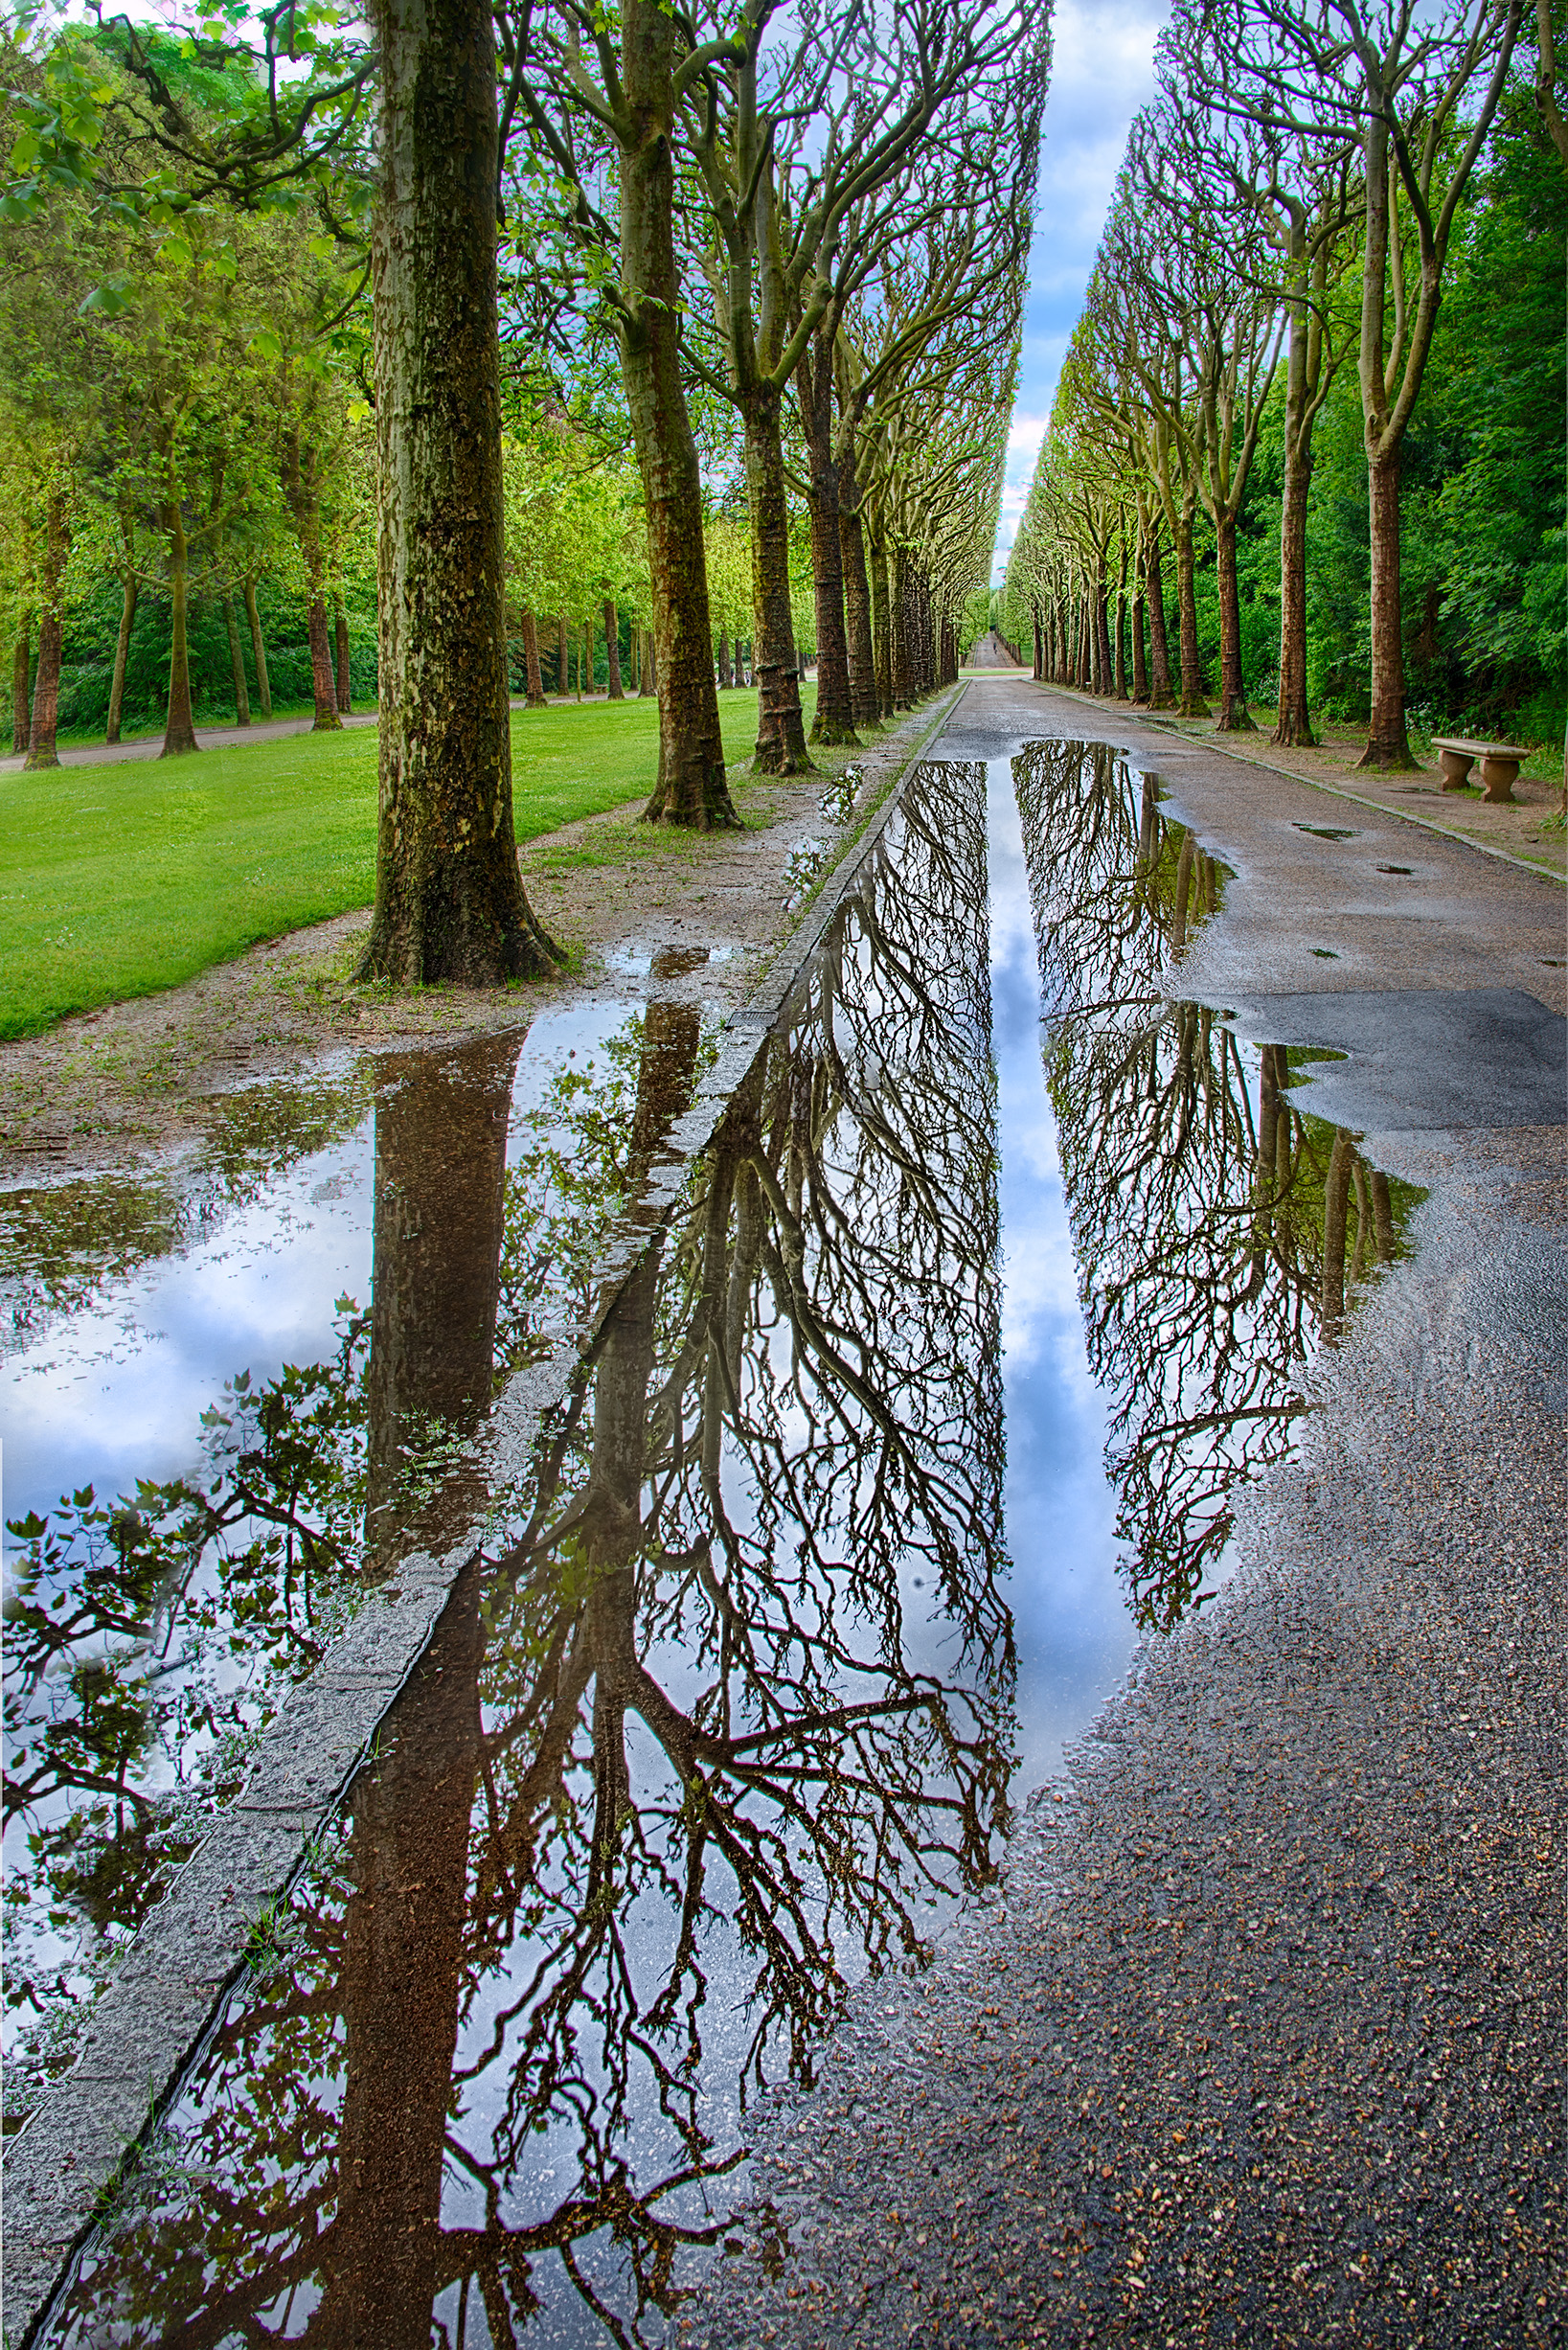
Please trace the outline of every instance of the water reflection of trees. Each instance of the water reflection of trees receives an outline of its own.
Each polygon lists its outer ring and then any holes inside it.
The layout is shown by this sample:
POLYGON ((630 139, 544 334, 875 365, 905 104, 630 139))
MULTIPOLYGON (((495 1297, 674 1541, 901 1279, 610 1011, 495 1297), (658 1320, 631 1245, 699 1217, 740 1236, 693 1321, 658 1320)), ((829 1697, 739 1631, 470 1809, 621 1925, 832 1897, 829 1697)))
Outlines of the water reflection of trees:
MULTIPOLYGON (((786 2065, 804 2074, 853 1973, 921 1953, 945 1898, 989 1874, 1010 1765, 1011 1626, 998 1586, 1002 1463, 994 1137, 979 778, 965 770, 935 817, 917 795, 738 1095, 668 1234, 650 1241, 545 1440, 504 1554, 467 1569, 340 1821, 77 2287, 62 2339, 420 2343, 514 2340, 565 2277, 615 2340, 635 2340, 679 2298, 682 2248, 715 2242, 747 2088, 786 2065)), ((695 1014, 674 1001, 648 1010, 629 1126, 628 1192, 693 1082, 699 1043, 695 1014)), ((463 1294, 479 1294, 478 1223, 463 1294)))
MULTIPOLYGON (((258 1738, 288 1686, 312 1669, 398 1543, 453 1529, 476 1497, 463 1461, 466 1442, 496 1381, 545 1352, 592 1308, 591 1264, 628 1198, 631 1108, 643 1043, 640 1017, 591 1060, 565 1063, 512 1129, 512 1165, 506 1167, 508 1110, 522 1038, 519 1030, 447 1052, 383 1057, 375 1062, 375 1303, 340 1298, 335 1350, 264 1380, 239 1371, 202 1417, 188 1472, 105 1498, 83 1487, 49 1512, 11 1521, 6 1645, 7 1833, 28 1852, 7 1869, 7 2004, 13 2027, 6 2110, 13 2120, 68 2062, 107 1972, 214 1811, 240 1783, 258 1738)), ((227 1176, 254 1187, 300 1129, 246 1096, 225 1117, 227 1176)))
POLYGON ((1163 992, 1193 931, 1219 904, 1226 875, 1187 828, 1164 816, 1154 777, 1137 775, 1105 745, 1034 744, 1014 762, 1044 987, 1048 1072, 1086 1318, 1091 1367, 1111 1406, 1107 1459, 1119 1494, 1118 1535, 1142 1621, 1167 1626, 1193 1602, 1230 1534, 1234 1486, 1284 1449, 1303 1403, 1302 1370, 1315 1338, 1335 1339, 1358 1288, 1395 1255, 1412 1195, 1365 1163, 1352 1134, 1310 1116, 1286 1088, 1305 1059, 1275 1043, 1244 1049, 1216 1012, 1163 992))

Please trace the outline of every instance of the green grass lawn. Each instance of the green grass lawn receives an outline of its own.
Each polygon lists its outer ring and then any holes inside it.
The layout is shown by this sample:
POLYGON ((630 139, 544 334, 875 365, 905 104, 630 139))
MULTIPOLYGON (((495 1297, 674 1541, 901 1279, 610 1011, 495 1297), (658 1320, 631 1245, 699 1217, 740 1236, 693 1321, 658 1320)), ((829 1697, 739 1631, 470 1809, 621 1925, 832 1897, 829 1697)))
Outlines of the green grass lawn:
MULTIPOLYGON (((35 1033, 64 1015, 171 987, 256 943, 371 903, 375 880, 376 743, 374 727, 320 736, 303 735, 167 761, 144 760, 0 775, 0 1038, 35 1033)), ((635 700, 513 713, 514 814, 519 842, 645 795, 654 781, 657 751, 656 703, 635 700)), ((720 696, 726 759, 743 761, 756 736, 756 696, 739 690, 720 696)), ((809 719, 815 687, 804 688, 809 719)))

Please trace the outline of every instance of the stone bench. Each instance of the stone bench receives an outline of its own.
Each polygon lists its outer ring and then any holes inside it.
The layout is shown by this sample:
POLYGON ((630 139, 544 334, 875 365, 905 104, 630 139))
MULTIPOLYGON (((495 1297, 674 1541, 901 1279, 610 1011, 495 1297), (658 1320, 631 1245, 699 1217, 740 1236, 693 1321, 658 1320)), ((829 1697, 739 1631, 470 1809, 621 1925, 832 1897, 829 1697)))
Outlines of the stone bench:
POLYGON ((1443 792, 1465 788, 1475 760, 1481 761, 1480 780, 1485 787, 1485 799, 1491 803, 1512 803, 1512 788, 1520 764, 1529 755, 1528 749, 1515 745, 1457 739, 1433 739, 1433 747, 1439 752, 1443 792))

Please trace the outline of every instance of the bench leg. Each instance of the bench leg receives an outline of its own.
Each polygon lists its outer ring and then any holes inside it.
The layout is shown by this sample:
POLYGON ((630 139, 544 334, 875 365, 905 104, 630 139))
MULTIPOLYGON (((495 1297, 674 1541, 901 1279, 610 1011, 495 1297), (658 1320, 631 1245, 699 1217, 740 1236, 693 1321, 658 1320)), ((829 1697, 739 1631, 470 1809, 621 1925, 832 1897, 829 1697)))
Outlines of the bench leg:
POLYGON ((1439 751, 1440 767, 1443 779, 1442 789, 1446 792, 1462 789, 1466 786, 1473 764, 1473 755, 1467 755, 1444 748, 1439 751))
POLYGON ((1513 803, 1512 786, 1518 772, 1520 761, 1488 755, 1481 760, 1480 777, 1485 788, 1485 800, 1490 804, 1513 803))

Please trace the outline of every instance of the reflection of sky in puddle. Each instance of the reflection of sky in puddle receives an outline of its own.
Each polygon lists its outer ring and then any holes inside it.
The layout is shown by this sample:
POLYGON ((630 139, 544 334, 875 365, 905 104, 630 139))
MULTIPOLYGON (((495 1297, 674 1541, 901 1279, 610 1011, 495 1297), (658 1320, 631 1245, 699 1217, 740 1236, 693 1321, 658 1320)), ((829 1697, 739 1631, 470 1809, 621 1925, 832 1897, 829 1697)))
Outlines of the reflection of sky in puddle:
POLYGON ((1020 1788, 1032 1789, 1057 1767, 1062 1743, 1079 1734, 1124 1669, 1134 1641, 1123 1586, 1115 1575, 1115 1499, 1102 1471, 1106 1410, 1090 1376, 1053 1113, 1046 1093, 1042 1062, 1037 953, 1011 760, 988 763, 988 819, 993 1044, 998 1075, 1001 1213, 1005 1269, 1003 1329, 1007 1456, 1006 1518, 1014 1574, 1010 1590, 1019 1647, 1020 1788))
MULTIPOLYGON (((63 1491, 93 1483, 101 1496, 182 1471, 191 1461, 198 1419, 228 1377, 246 1366, 261 1381, 287 1362, 311 1363, 333 1351, 334 1300, 343 1293, 369 1302, 375 1117, 372 1110, 346 1141, 299 1161, 249 1204, 236 1209, 212 1236, 183 1254, 160 1258, 9 1359, 1 1371, 6 1517, 46 1510, 63 1491)), ((541 1015, 530 1025, 513 1089, 514 1116, 536 1107, 564 1061, 588 1057, 636 1015, 625 1002, 592 999, 541 1015)), ((524 1146, 514 1132, 510 1156, 524 1146)))
MULTIPOLYGON (((316 2105, 280 2202, 234 2230, 239 2269, 319 2191, 337 2198, 349 2250, 306 2261, 285 2310, 259 2271, 249 2316, 294 2337, 350 2270, 385 2302, 380 2255, 401 2240, 352 2151, 423 2121, 432 2242, 462 2268, 487 2231, 537 2296, 529 2341, 595 2344, 606 2335, 563 2264, 569 2226, 578 2269, 646 2339, 630 2304, 658 2268, 657 2225, 713 2223, 731 2202, 746 2049, 762 2033, 770 2076, 809 2062, 837 1986, 879 1965, 918 1965, 958 1889, 995 1865, 1013 1722, 1005 1662, 1010 1623, 1017 1642, 1018 1795, 1050 1775, 1124 1672, 1134 1638, 1103 1459, 1123 1358, 1101 1337, 1107 1390, 1096 1387, 1084 1322, 1109 1261, 1091 1238, 1082 1300, 1068 1215, 1127 1213, 1151 1295, 1182 1289, 1187 1193, 1141 1226, 1136 1183, 1118 1194, 1147 1094, 1117 1051, 1102 1092, 1061 1090, 1101 1033, 1092 1015, 1052 1068, 1061 1133, 1045 1091, 1038 949, 1011 762, 991 762, 981 841, 977 768, 940 768, 908 798, 787 1008, 668 1232, 620 1295, 565 1413, 536 1452, 528 1539, 462 1577, 437 1634, 293 1894, 298 1966, 319 1990, 320 2042, 293 2042, 293 1973, 241 1984, 172 2118, 191 2168, 135 2216, 88 2288, 107 2296, 169 2276, 170 2302, 126 2340, 171 2339, 165 2321, 232 2291, 218 2265, 180 2281, 157 2230, 213 2262, 209 2192, 249 2197, 274 2173, 276 2112, 316 2105), (365 1951, 408 1952, 419 1895, 419 1963, 366 1964, 365 1951)), ((346 1143, 298 1165, 265 1203, 34 1353, 76 1365, 59 1424, 81 1449, 54 1481, 80 1478, 96 1441, 94 1378, 162 1390, 111 1457, 145 1474, 156 1434, 171 1449, 224 1373, 327 1349, 331 1296, 369 1287, 370 1121, 346 1143)), ((628 1020, 627 1007, 587 1004, 534 1023, 513 1090, 513 1121, 628 1020)), ((1148 916, 1121 978, 1151 1038, 1170 1025, 1158 994, 1167 878, 1191 871, 1192 837, 1173 831, 1136 868, 1148 916)), ((637 1051, 635 1134, 665 1080, 698 1063, 692 1005, 650 1013, 637 1051)), ((429 1125, 417 1081, 401 1094, 407 1162, 384 1144, 376 1178, 420 1238, 439 1190, 412 1170, 429 1125)), ((1080 892, 1088 950, 1068 931, 1047 953, 1047 980, 1096 978, 1087 911, 1109 906, 1120 940, 1130 834, 1080 892)), ((471 2350, 488 2338, 475 2300, 430 2270, 413 2298, 471 2350)), ((1233 1190, 1220 1193, 1217 1260, 1234 1265, 1233 1190)), ((418 1289, 376 1263, 378 1309, 418 1289)), ((439 1179, 442 1203, 462 1188, 457 1151, 439 1179)), ((1079 785, 1077 747, 1057 746, 1063 784, 1079 785)), ((100 2340, 105 2296, 71 2340, 100 2340)), ((1098 779, 1136 816, 1125 772, 1098 779)))

